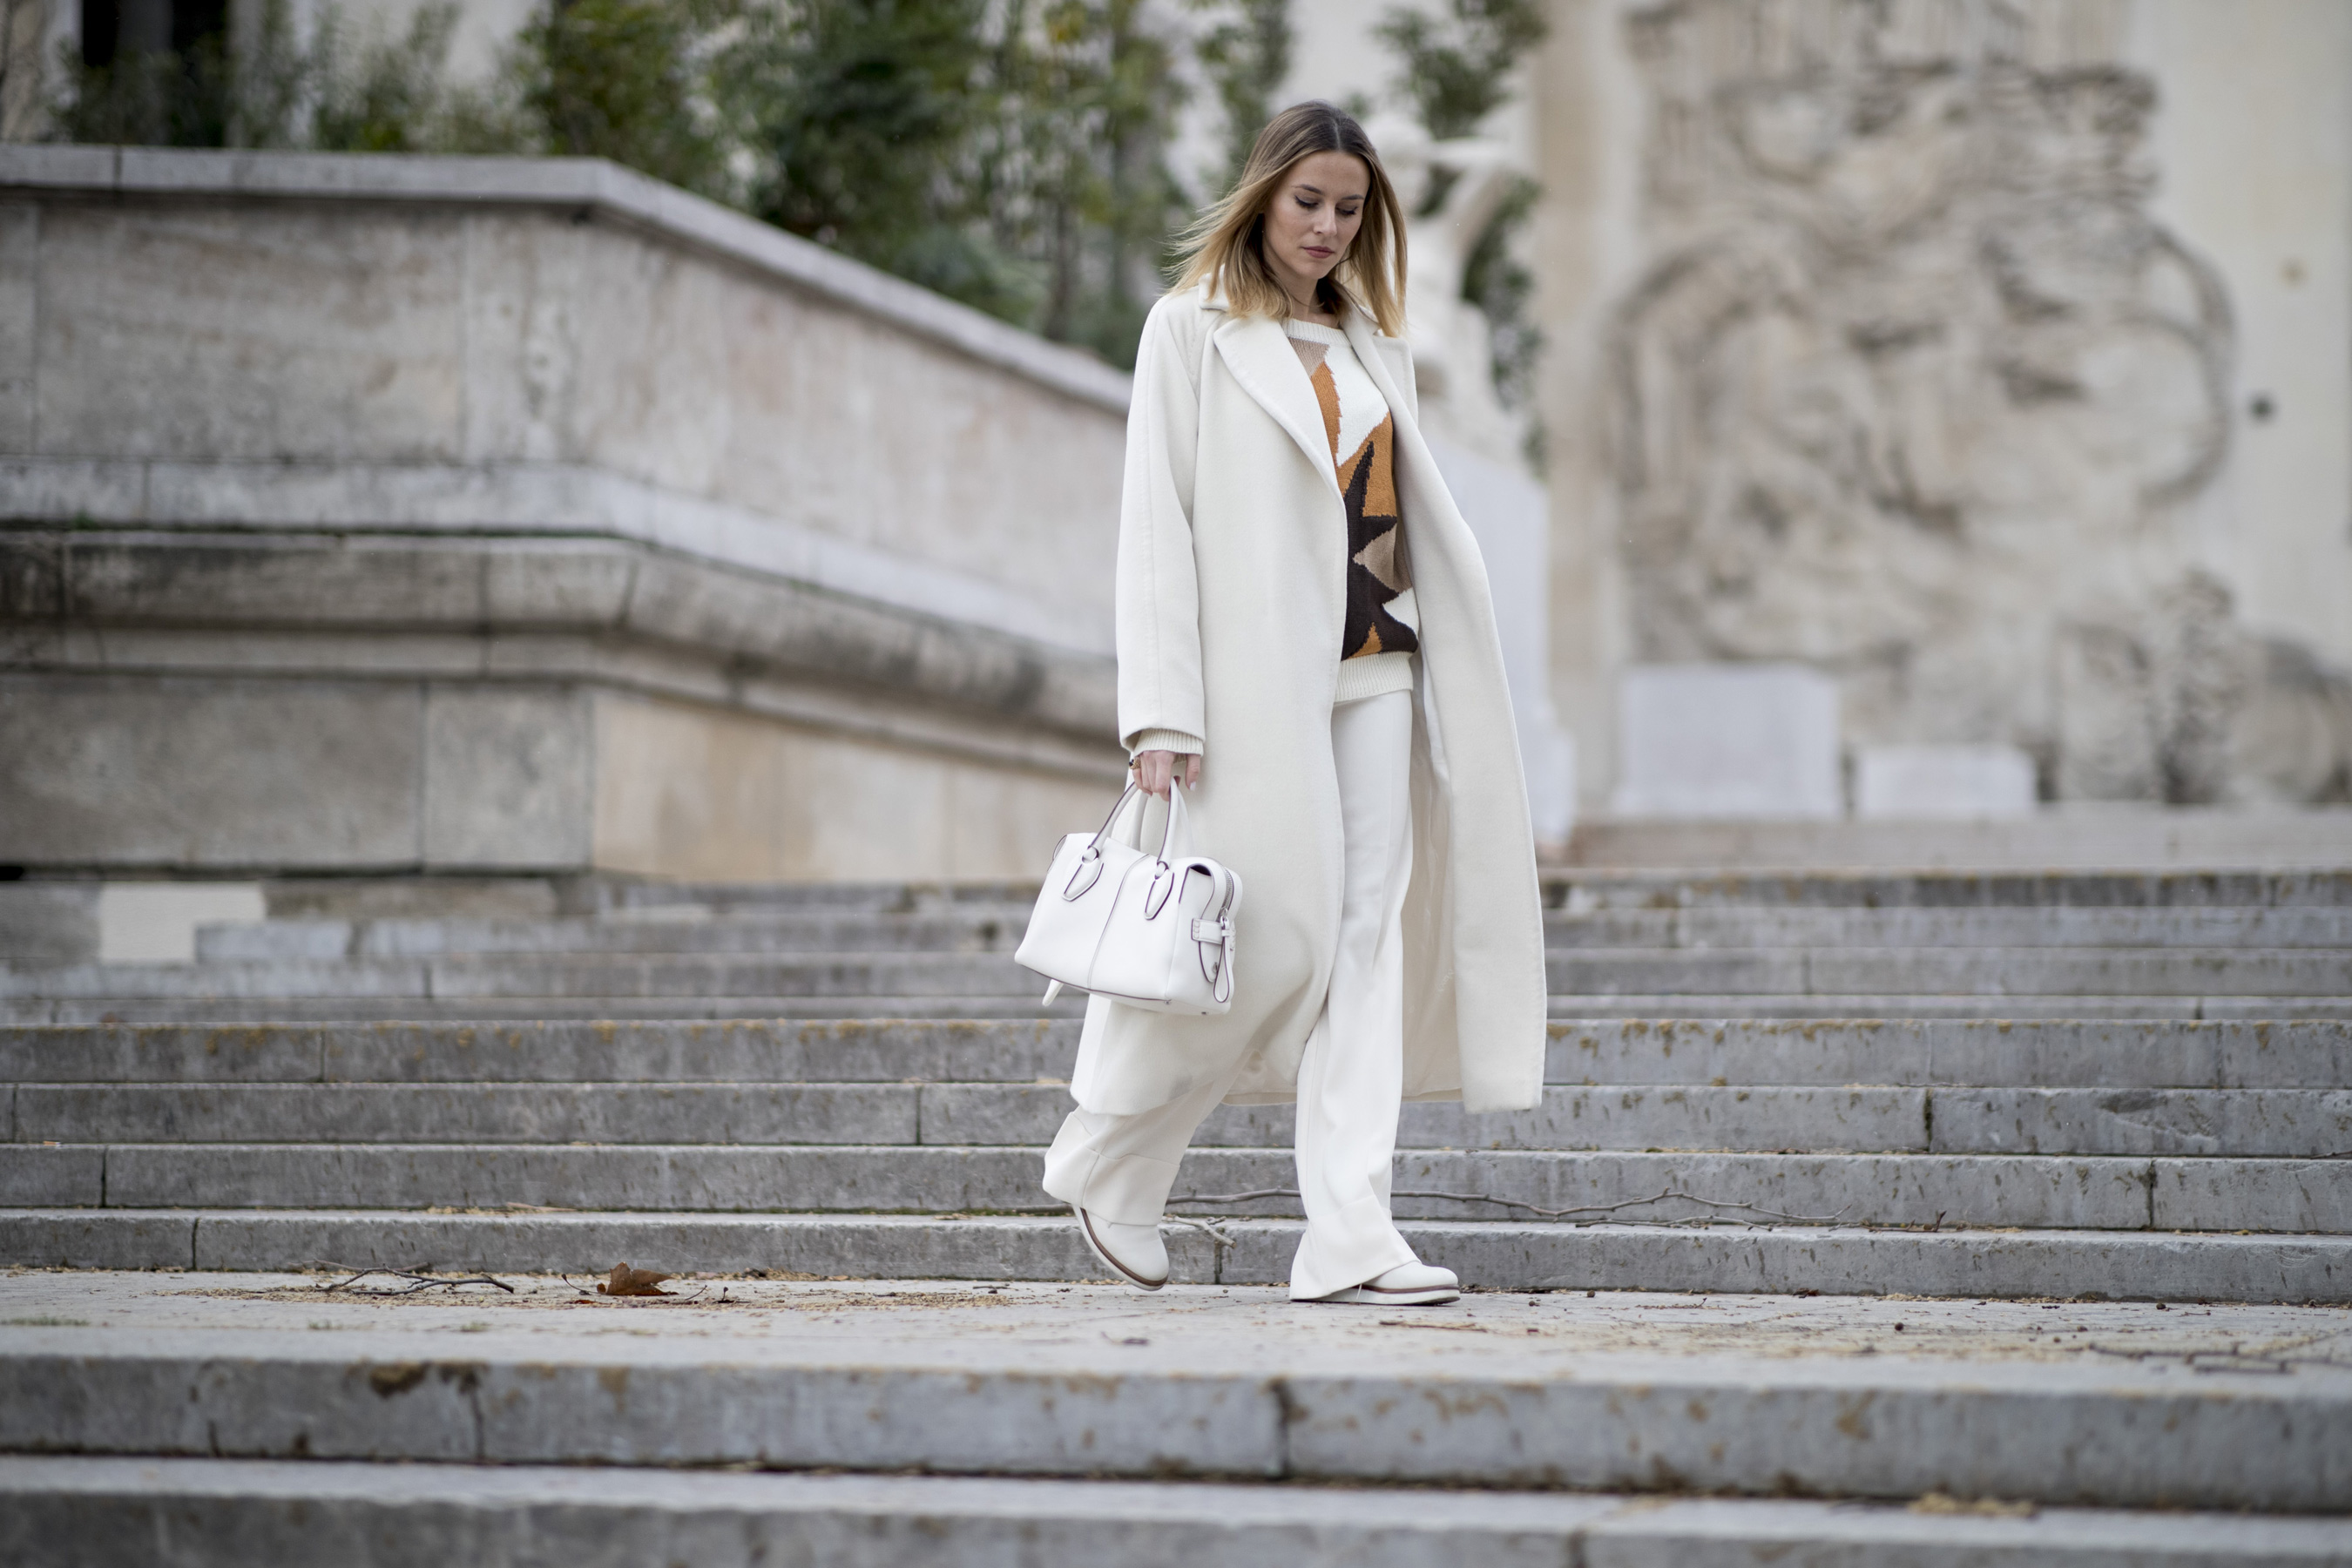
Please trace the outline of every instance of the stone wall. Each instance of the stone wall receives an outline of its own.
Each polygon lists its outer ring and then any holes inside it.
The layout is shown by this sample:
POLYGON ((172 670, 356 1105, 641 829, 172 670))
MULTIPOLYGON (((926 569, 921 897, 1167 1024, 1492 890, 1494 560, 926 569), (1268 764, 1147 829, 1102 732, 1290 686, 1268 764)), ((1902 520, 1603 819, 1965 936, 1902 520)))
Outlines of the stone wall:
POLYGON ((1108 606, 1127 379, 1096 363, 697 199, 597 163, 193 153, 15 146, 0 159, 0 860, 44 872, 618 871, 715 879, 1022 875, 1118 780, 1108 606))
POLYGON ((1588 794, 1607 785, 1617 674, 1629 664, 1801 660, 1838 679, 1846 743, 2017 746, 2034 758, 2044 799, 2305 803, 2352 796, 2352 12, 2300 0, 2213 7, 2170 0, 1563 0, 1534 88, 1548 198, 1541 231, 1555 493, 1554 691, 1585 745, 1588 794))

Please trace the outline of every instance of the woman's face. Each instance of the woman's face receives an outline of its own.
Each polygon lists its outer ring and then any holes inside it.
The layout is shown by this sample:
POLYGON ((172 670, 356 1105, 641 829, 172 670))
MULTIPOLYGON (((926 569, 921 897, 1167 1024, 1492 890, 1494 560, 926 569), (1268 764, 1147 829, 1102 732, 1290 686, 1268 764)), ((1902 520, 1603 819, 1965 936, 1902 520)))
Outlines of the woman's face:
POLYGON ((1265 216, 1264 247, 1269 263, 1298 294, 1307 292, 1342 260, 1359 231, 1370 184, 1370 170, 1361 159, 1343 152, 1311 153, 1292 166, 1276 190, 1265 216))

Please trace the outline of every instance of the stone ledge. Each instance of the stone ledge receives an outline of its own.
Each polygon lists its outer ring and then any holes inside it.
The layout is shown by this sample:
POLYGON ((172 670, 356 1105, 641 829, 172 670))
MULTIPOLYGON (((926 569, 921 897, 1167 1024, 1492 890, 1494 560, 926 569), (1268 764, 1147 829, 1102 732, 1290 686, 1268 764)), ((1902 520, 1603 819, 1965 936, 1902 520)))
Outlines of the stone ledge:
POLYGON ((639 544, 1088 654, 1109 654, 1113 643, 1108 614, 1044 602, 1018 589, 845 539, 815 528, 581 464, 505 462, 487 464, 166 460, 17 457, 0 460, 0 519, 21 524, 59 523, 178 532, 276 531, 290 541, 365 535, 501 536, 569 540, 606 539, 639 544))
POLYGON ((0 191, 556 207, 591 211, 713 254, 866 312, 1086 403, 1124 415, 1130 396, 1130 377, 1076 350, 1069 350, 719 205, 602 160, 111 148, 16 144, 0 147, 0 191))
MULTIPOLYGON (((459 634, 472 644, 472 670, 434 668, 434 676, 545 674, 485 667, 485 637, 499 633, 591 639, 573 652, 606 652, 611 643, 683 652, 717 673, 719 689, 695 695, 720 700, 766 675, 807 677, 919 699, 966 720, 1016 721, 1097 745, 1115 762, 1116 668, 1113 659, 782 578, 724 567, 636 542, 519 538, 26 531, 0 535, 0 624, 13 630, 5 666, 18 670, 121 668, 121 649, 78 652, 74 633, 90 628, 195 630, 235 640, 268 633, 459 634)), ((163 662, 184 668, 248 665, 183 637, 182 650, 163 662)))

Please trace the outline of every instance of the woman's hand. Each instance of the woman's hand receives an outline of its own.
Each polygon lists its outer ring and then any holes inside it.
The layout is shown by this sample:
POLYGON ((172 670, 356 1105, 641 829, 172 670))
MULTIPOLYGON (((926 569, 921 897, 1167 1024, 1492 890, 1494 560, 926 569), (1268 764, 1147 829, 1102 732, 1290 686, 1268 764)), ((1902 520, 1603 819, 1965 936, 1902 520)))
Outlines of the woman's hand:
POLYGON ((1149 750, 1138 753, 1131 764, 1143 788, 1153 796, 1167 797, 1179 763, 1183 764, 1182 782, 1188 790, 1197 788, 1202 774, 1202 758, 1197 754, 1181 754, 1164 750, 1149 750))

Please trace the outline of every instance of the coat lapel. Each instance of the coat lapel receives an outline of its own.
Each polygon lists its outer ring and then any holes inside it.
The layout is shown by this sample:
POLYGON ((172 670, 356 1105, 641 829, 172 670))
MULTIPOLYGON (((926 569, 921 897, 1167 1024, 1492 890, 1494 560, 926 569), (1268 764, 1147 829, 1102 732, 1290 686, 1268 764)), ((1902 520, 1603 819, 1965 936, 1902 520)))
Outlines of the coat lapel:
POLYGON ((1213 340, 1237 382, 1292 437, 1328 484, 1337 492, 1337 474, 1329 440, 1311 386, 1280 322, 1270 318, 1230 316, 1215 330, 1213 340))

